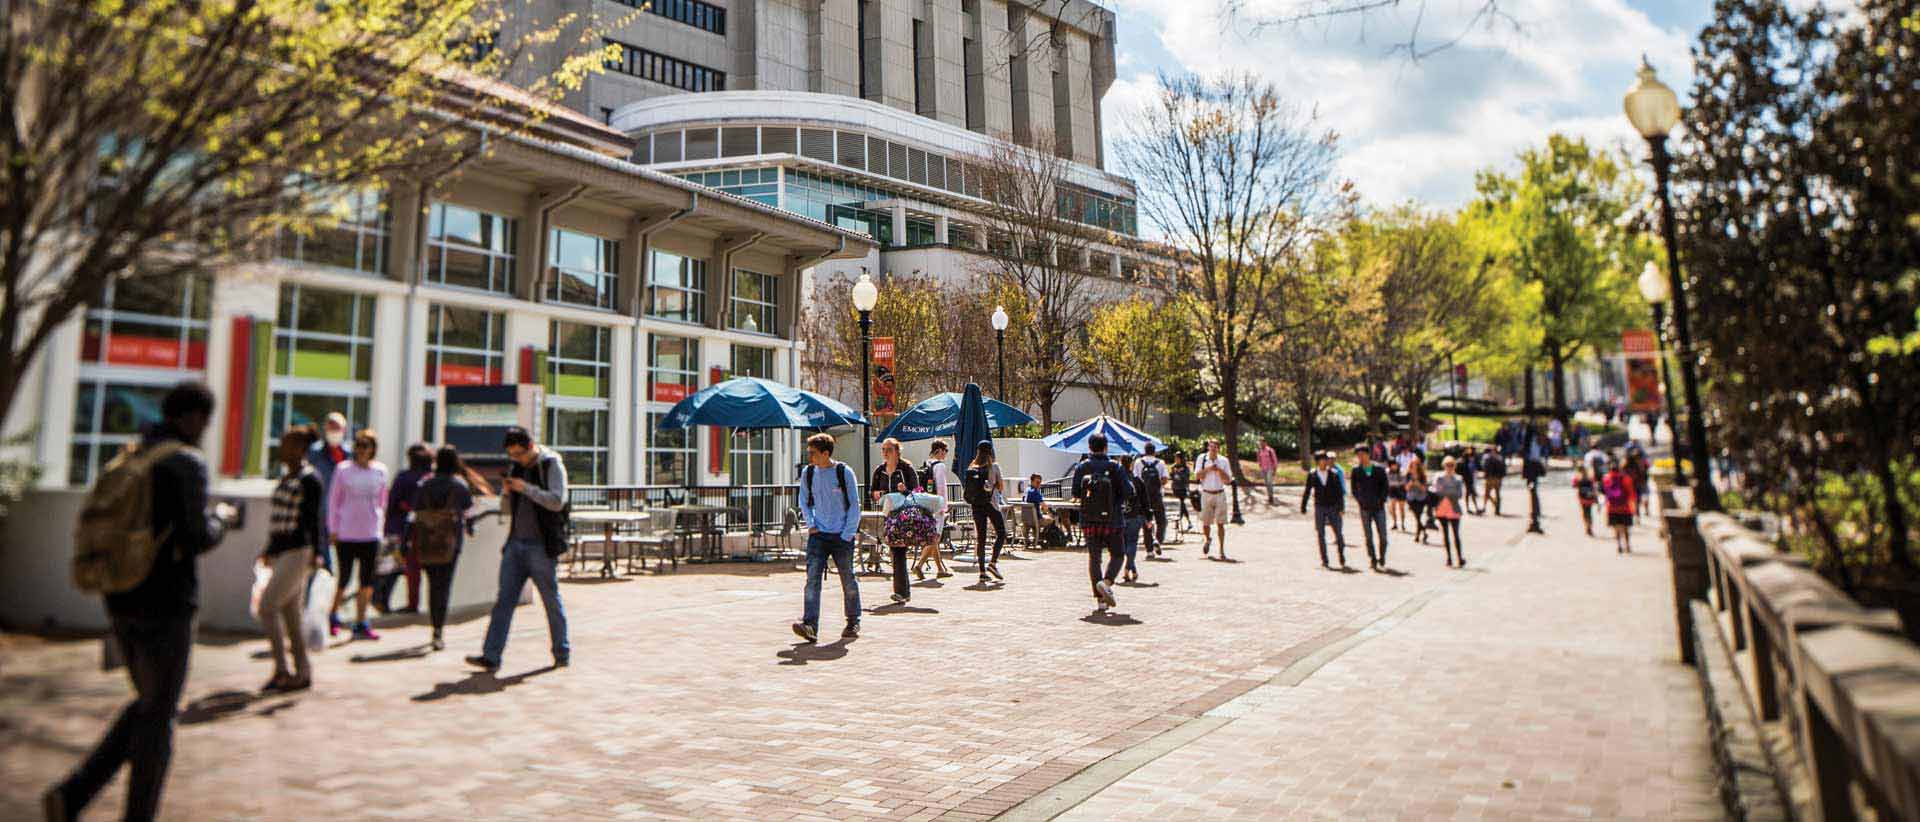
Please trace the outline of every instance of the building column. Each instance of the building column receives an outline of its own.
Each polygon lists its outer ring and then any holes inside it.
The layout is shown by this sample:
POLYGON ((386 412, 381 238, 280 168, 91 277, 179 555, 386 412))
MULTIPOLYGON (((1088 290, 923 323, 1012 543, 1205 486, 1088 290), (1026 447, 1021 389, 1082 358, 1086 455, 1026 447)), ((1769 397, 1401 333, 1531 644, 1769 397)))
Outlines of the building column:
POLYGON ((1122 261, 1120 253, 1109 254, 1109 276, 1115 279, 1119 279, 1122 275, 1122 261))
POLYGON ((893 232, 892 245, 896 247, 906 245, 906 210, 904 205, 896 203, 890 209, 892 232, 893 232))
MULTIPOLYGON (((402 386, 407 376, 406 357, 375 356, 369 383, 375 390, 370 391, 368 399, 368 425, 375 430, 387 434, 379 438, 378 458, 389 466, 405 464, 404 451, 408 443, 403 390, 378 390, 384 386, 402 386)), ((408 321, 405 295, 383 293, 375 296, 374 338, 376 342, 388 340, 406 340, 408 321)))
POLYGON ((940 245, 946 245, 950 244, 950 218, 943 215, 935 218, 935 242, 940 245))

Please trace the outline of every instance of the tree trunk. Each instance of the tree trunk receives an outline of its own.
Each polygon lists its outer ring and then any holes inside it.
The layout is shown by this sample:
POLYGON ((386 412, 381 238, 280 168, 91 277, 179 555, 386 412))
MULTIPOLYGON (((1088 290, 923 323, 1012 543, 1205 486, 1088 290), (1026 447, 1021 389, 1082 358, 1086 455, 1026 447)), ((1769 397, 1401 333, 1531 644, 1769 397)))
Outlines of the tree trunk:
POLYGON ((1403 396, 1406 402, 1409 419, 1409 428, 1416 442, 1425 441, 1424 421, 1421 409, 1425 394, 1417 391, 1403 391, 1403 396))
MULTIPOLYGON (((1886 524, 1890 531, 1889 538, 1890 561, 1892 565, 1910 573, 1916 570, 1914 561, 1909 552, 1909 541, 1907 531, 1907 511, 1900 500, 1898 483, 1889 458, 1883 456, 1875 468, 1875 473, 1882 487, 1886 524)), ((1693 460, 1695 471, 1708 471, 1706 455, 1700 455, 1693 460)))
POLYGON ((1550 349, 1549 356, 1551 365, 1552 383, 1553 415, 1558 416, 1565 414, 1568 409, 1566 400, 1565 377, 1565 366, 1566 356, 1564 350, 1556 346, 1550 349))
POLYGON ((1312 435, 1314 423, 1313 415, 1305 407, 1304 403, 1297 403, 1296 408, 1300 426, 1298 442, 1302 466, 1307 469, 1312 469, 1314 462, 1312 456, 1312 435))
POLYGON ((1237 388, 1237 369, 1226 368, 1222 370, 1222 401, 1223 453, 1228 456, 1233 480, 1237 484, 1242 478, 1241 464, 1237 452, 1237 447, 1239 428, 1239 416, 1237 388))
POLYGON ((1533 365, 1529 364, 1525 367, 1524 374, 1525 415, 1531 419, 1535 413, 1535 375, 1533 365))

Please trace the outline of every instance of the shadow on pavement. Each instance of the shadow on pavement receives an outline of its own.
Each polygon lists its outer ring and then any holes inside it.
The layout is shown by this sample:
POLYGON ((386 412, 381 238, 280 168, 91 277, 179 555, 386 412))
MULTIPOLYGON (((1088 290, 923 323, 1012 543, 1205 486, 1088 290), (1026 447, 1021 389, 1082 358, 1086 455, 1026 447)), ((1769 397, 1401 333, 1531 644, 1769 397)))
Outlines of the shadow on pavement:
POLYGON ((914 583, 909 587, 918 588, 936 589, 945 587, 945 584, 936 580, 927 580, 914 583))
POLYGON ((351 657, 350 661, 354 663, 369 663, 403 661, 424 658, 433 652, 430 643, 415 646, 402 648, 379 654, 358 654, 351 657))
POLYGON ((533 677, 557 670, 555 666, 550 666, 504 677, 485 671, 471 672, 466 679, 457 682, 437 684, 431 692, 412 696, 411 701, 420 702, 436 701, 457 695, 477 696, 502 692, 507 688, 520 684, 533 677))
POLYGON ((633 581, 633 577, 627 576, 616 576, 611 578, 595 576, 563 576, 558 579, 559 583, 565 585, 597 585, 617 583, 624 583, 633 581))
POLYGON ((1390 568, 1384 568, 1379 572, 1385 575, 1393 577, 1401 577, 1412 576, 1411 572, 1390 568))
POLYGON ((936 614, 940 613, 937 609, 913 606, 905 603, 890 603, 885 605, 875 607, 868 610, 869 614, 880 616, 911 614, 936 614))
POLYGON ((1160 587, 1160 583, 1145 583, 1137 582, 1122 582, 1116 583, 1116 587, 1139 588, 1156 588, 1160 587))
POLYGON ((854 640, 844 638, 838 641, 825 645, 806 643, 795 644, 787 650, 778 652, 776 656, 782 659, 779 665, 805 665, 811 662, 833 661, 845 657, 848 651, 848 647, 854 640))
POLYGON ((1004 583, 994 582, 978 581, 971 585, 964 586, 963 590, 974 591, 995 591, 1003 589, 1005 585, 1004 583))
POLYGON ((1114 612, 1095 612, 1081 618, 1081 621, 1096 625, 1115 626, 1127 626, 1145 624, 1127 614, 1114 612))
MULTIPOLYGON (((191 725, 207 723, 239 715, 263 696, 253 692, 226 690, 212 693, 194 700, 177 716, 177 722, 182 725, 191 725)), ((285 706, 276 706, 269 709, 269 713, 285 706)))

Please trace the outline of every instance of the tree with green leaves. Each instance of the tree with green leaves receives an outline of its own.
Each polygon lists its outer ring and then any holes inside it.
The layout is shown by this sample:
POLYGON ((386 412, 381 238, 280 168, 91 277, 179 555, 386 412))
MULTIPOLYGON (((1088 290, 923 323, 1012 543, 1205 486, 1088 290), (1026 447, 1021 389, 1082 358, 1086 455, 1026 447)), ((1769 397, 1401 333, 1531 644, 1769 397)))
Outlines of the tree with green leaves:
POLYGON ((431 179, 486 149, 483 131, 498 136, 524 133, 555 113, 555 101, 611 56, 596 35, 574 16, 516 28, 512 38, 501 36, 507 0, 317 3, 306 0, 145 0, 129 3, 17 0, 5 4, 6 24, 0 31, 0 81, 6 116, 0 118, 0 412, 7 414, 21 381, 55 329, 116 282, 170 283, 184 273, 226 259, 257 257, 282 232, 308 233, 337 224, 359 193, 401 179, 431 179), (528 45, 561 37, 564 31, 580 37, 581 49, 548 74, 531 71, 522 59, 528 45))
POLYGON ((1567 412, 1565 377, 1567 364, 1589 350, 1607 350, 1618 344, 1621 331, 1640 321, 1644 310, 1634 289, 1634 277, 1654 252, 1647 239, 1621 226, 1645 191, 1624 160, 1591 147, 1584 139, 1554 134, 1544 147, 1522 151, 1518 172, 1482 171, 1477 178, 1478 199, 1468 207, 1469 216, 1506 241, 1496 246, 1496 262, 1541 290, 1538 311, 1530 320, 1541 329, 1540 356, 1551 366, 1551 400, 1555 413, 1567 412))
POLYGON ((1337 237, 1330 236, 1315 244, 1310 271, 1285 305, 1287 332, 1262 345, 1255 358, 1254 373, 1291 412, 1298 427, 1299 458, 1303 467, 1312 468, 1314 427, 1356 376, 1357 356, 1379 321, 1380 292, 1375 280, 1377 268, 1348 266, 1337 237))
POLYGON ((1337 138, 1309 108, 1283 98, 1273 85, 1249 74, 1218 77, 1161 76, 1158 94, 1131 122, 1116 151, 1141 184, 1140 212, 1172 243, 1182 263, 1172 286, 1186 323, 1198 338, 1208 402, 1218 402, 1225 442, 1238 443, 1249 361, 1259 346, 1287 331, 1281 309, 1299 284, 1313 244, 1350 209, 1349 191, 1334 176, 1337 138))
POLYGON ((1920 480, 1920 353, 1906 343, 1920 308, 1920 229, 1920 94, 1920 14, 1911 0, 1863 0, 1846 13, 1781 0, 1720 0, 1695 49, 1697 73, 1674 167, 1683 269, 1716 444, 1729 448, 1744 467, 1745 496, 1790 517, 1787 539, 1808 548, 1822 569, 1841 585, 1912 612, 1920 589, 1920 567, 1912 553, 1920 480))
POLYGON ((1138 293, 1120 301, 1097 307, 1085 328, 1085 336, 1074 348, 1082 372, 1087 376, 1104 412, 1138 426, 1144 425, 1152 411, 1170 403, 1189 383, 1196 346, 1181 310, 1167 306, 1138 293))

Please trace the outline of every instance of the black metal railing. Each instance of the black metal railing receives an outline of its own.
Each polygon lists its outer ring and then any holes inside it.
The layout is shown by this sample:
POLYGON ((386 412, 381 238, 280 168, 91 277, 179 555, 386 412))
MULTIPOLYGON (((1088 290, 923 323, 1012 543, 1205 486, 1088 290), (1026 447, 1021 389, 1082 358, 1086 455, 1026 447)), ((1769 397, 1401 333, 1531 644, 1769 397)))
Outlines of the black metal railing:
POLYGON ((783 523, 785 510, 797 506, 797 484, 766 484, 759 485, 662 486, 642 485, 610 485, 576 486, 569 488, 569 500, 575 509, 643 510, 649 508, 668 508, 684 505, 708 506, 731 509, 732 513, 718 519, 715 524, 732 534, 758 530, 778 530, 783 523))

